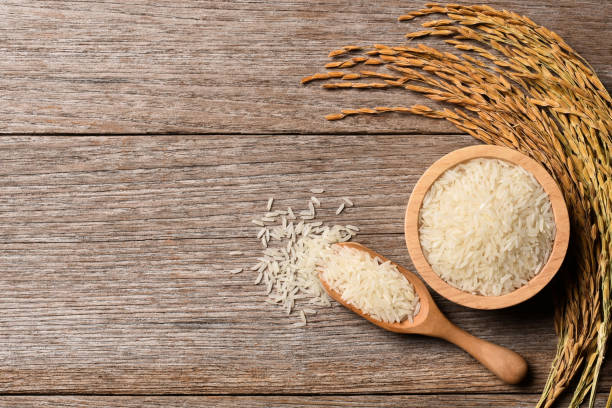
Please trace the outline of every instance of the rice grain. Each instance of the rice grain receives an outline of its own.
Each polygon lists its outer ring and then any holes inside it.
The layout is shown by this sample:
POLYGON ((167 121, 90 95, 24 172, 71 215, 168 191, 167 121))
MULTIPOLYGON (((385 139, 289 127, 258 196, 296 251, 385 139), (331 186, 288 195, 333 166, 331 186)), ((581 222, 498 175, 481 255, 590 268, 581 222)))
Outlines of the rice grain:
POLYGON ((336 210, 335 214, 338 215, 343 211, 345 207, 345 203, 341 203, 337 210, 336 210))
POLYGON ((354 205, 354 203, 349 199, 350 198, 344 197, 342 198, 348 207, 353 207, 354 205))
POLYGON ((264 227, 260 229, 257 235, 258 240, 259 239, 263 237, 267 230, 268 229, 264 227))
POLYGON ((288 207, 287 210, 288 219, 296 219, 296 217, 291 207, 288 207))
MULTIPOLYGON (((258 259, 258 263, 250 268, 259 274, 256 280, 258 284, 264 281, 267 302, 281 306, 288 315, 295 311, 299 312, 300 320, 306 319, 306 314, 316 314, 316 309, 296 307, 296 302, 306 302, 312 305, 325 306, 331 305, 330 300, 321 286, 316 271, 316 261, 323 249, 334 243, 348 240, 356 234, 355 230, 339 225, 327 226, 321 221, 308 222, 316 217, 315 205, 320 206, 320 200, 313 196, 308 202, 308 210, 299 212, 301 219, 297 224, 289 219, 295 219, 295 214, 289 206, 286 212, 270 211, 260 220, 262 228, 257 233, 263 247, 263 256, 258 259), (266 226, 263 222, 268 222, 272 224, 266 226)), ((306 323, 300 321, 301 326, 306 323)))

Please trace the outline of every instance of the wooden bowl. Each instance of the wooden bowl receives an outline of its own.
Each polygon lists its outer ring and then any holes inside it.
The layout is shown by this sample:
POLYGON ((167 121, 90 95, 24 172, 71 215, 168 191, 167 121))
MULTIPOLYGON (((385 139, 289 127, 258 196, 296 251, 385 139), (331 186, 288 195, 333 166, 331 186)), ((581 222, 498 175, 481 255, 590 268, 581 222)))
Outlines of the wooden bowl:
POLYGON ((479 309, 497 309, 512 306, 529 299, 541 290, 554 276, 563 262, 568 246, 570 229, 568 212, 562 193, 554 180, 542 166, 534 160, 523 154, 511 149, 503 147, 486 145, 478 145, 464 148, 451 152, 438 160, 424 173, 417 183, 409 200, 405 216, 405 236, 406 244, 414 265, 422 278, 428 283, 430 287, 441 295, 454 302, 469 307, 479 309), (507 294, 499 296, 483 296, 463 291, 449 284, 433 271, 424 254, 419 240, 419 214, 424 197, 432 184, 447 170, 456 165, 475 158, 493 158, 503 160, 522 167, 533 175, 548 195, 551 203, 556 228, 556 232, 551 253, 548 260, 539 273, 532 278, 527 284, 507 294))

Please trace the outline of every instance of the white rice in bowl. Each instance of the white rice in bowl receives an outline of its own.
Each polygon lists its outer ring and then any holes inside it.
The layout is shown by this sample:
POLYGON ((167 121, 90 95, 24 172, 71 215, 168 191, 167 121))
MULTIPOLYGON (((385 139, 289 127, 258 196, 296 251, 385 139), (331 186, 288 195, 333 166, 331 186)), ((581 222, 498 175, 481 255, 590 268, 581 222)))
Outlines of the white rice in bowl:
POLYGON ((419 215, 419 239, 424 255, 435 273, 452 286, 470 293, 487 296, 496 296, 509 293, 524 285, 540 271, 549 258, 555 234, 555 226, 551 203, 547 194, 533 176, 521 167, 498 159, 478 158, 464 162, 444 172, 432 185, 425 197, 419 215))

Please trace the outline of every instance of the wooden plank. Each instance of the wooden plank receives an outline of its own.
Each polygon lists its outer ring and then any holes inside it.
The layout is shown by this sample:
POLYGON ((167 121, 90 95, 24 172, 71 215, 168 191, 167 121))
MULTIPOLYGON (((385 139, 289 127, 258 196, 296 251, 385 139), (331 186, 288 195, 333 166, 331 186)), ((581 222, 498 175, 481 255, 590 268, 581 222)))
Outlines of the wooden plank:
MULTIPOLYGON (((305 329, 290 328, 297 316, 286 317, 283 311, 264 302, 263 288, 252 285, 255 275, 245 272, 234 277, 227 272, 254 259, 258 252, 249 248, 241 257, 228 257, 228 252, 255 246, 255 240, 233 240, 233 245, 219 244, 218 238, 85 244, 3 244, 2 271, 1 324, 5 327, 0 343, 2 392, 121 393, 149 394, 170 393, 227 393, 432 392, 535 392, 541 387, 555 348, 550 292, 516 309, 488 313, 465 309, 437 299, 440 306, 455 323, 488 340, 505 345, 522 354, 530 364, 531 377, 523 387, 507 387, 461 351, 442 341, 416 336, 402 336, 380 330, 338 306, 320 311, 305 329)), ((409 266, 399 236, 364 235, 358 240, 409 266)))
MULTIPOLYGON (((10 396, 0 397, 0 404, 25 408, 36 407, 62 408, 79 407, 103 407, 107 408, 118 407, 126 408, 135 407, 149 408, 160 407, 168 408, 203 407, 233 408, 238 406, 291 408, 296 407, 326 407, 331 408, 354 407, 374 408, 406 406, 436 408, 484 408, 488 407, 507 408, 532 408, 540 395, 530 394, 481 394, 479 395, 390 395, 328 396, 191 396, 147 397, 122 396, 118 397, 74 396, 10 396)), ((595 408, 604 408, 607 397, 607 393, 599 393, 596 399, 595 408)), ((557 406, 567 406, 570 399, 566 396, 561 398, 557 406)))
MULTIPOLYGON (((261 251, 250 218, 263 212, 268 196, 275 195, 277 206, 303 206, 313 186, 327 189, 322 196, 322 221, 352 223, 363 228, 357 240, 410 268, 402 233, 403 211, 413 185, 426 167, 444 153, 475 142, 465 135, 428 136, 418 135, 276 136, 0 137, 0 302, 2 334, 0 338, 0 392, 21 393, 149 394, 258 393, 430 393, 539 392, 556 348, 552 322, 552 293, 548 290, 523 305, 500 311, 480 311, 463 308, 436 297, 442 310, 457 324, 486 339, 512 348, 526 357, 531 369, 528 381, 520 387, 505 386, 463 352, 439 340, 384 332, 338 306, 320 311, 305 328, 290 328, 297 319, 264 302, 263 288, 253 285, 254 273, 228 274, 233 268, 250 266, 261 251), (356 205, 337 218, 333 213, 342 195, 352 197, 356 205)), ((602 387, 610 386, 610 370, 607 365, 602 376, 602 387)))
POLYGON ((55 137, 37 138, 19 137, 2 139, 0 181, 5 197, 2 208, 0 238, 4 242, 73 242, 154 239, 251 237, 255 226, 249 221, 263 212, 269 196, 276 196, 280 204, 304 210, 311 195, 309 189, 322 186, 328 189, 322 200, 332 215, 344 195, 351 196, 362 210, 347 211, 344 218, 348 222, 358 222, 371 233, 402 233, 404 208, 411 188, 425 168, 444 152, 474 143, 474 139, 466 135, 430 136, 345 136, 337 137, 280 135, 274 137, 260 136, 170 137, 64 138, 55 137), (363 178, 367 174, 371 182, 364 183, 363 178), (407 187, 398 191, 398 184, 407 187))
MULTIPOLYGON (((347 44, 402 43, 404 33, 418 29, 418 22, 398 24, 396 18, 407 11, 421 7, 424 2, 402 2, 306 1, 290 0, 271 2, 195 1, 130 2, 102 1, 43 1, 30 4, 15 0, 0 3, 0 88, 2 92, 0 119, 4 133, 54 133, 235 132, 239 133, 396 132, 411 133, 454 132, 454 127, 446 122, 393 114, 384 118, 360 118, 331 123, 322 120, 324 115, 348 107, 391 105, 410 105, 424 100, 404 91, 366 92, 325 92, 317 86, 300 87, 300 78, 322 69, 330 50, 347 44)), ((560 1, 494 0, 487 4, 521 13, 557 32, 592 64, 608 88, 612 85, 611 19, 612 3, 599 0, 560 1)))

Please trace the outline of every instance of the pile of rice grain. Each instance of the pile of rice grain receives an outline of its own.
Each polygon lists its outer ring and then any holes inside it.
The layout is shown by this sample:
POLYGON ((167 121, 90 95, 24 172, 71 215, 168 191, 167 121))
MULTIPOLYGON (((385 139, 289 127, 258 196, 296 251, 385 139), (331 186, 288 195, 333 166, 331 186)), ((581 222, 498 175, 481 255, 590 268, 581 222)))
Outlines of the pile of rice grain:
POLYGON ((425 256, 434 271, 444 280, 453 286, 467 292, 488 296, 495 296, 508 293, 524 285, 539 272, 551 253, 555 230, 555 225, 550 201, 547 194, 533 176, 521 167, 498 159, 477 158, 460 164, 446 171, 433 184, 425 196, 419 216, 419 239, 425 256))
POLYGON ((380 259, 371 257, 368 253, 352 248, 341 246, 334 246, 323 251, 321 259, 321 276, 329 285, 333 289, 341 295, 342 299, 378 320, 389 323, 401 322, 407 319, 411 322, 420 309, 419 299, 412 284, 399 272, 395 265, 388 261, 383 263, 380 259))
MULTIPOLYGON (((267 201, 266 212, 263 217, 251 221, 259 227, 257 235, 263 245, 263 254, 251 269, 258 273, 255 284, 265 284, 267 296, 266 302, 283 307, 288 315, 297 310, 301 320, 294 325, 298 328, 307 324, 306 316, 317 314, 313 306, 331 306, 330 299, 325 292, 317 276, 316 268, 321 256, 327 248, 334 243, 348 241, 359 231, 358 227, 351 225, 327 225, 315 220, 322 208, 320 199, 312 195, 307 203, 308 210, 294 211, 290 206, 285 209, 273 210, 275 201, 272 197, 267 201), (296 309, 296 303, 301 304, 296 309)), ((347 198, 342 198, 340 202, 333 203, 335 207, 323 210, 331 213, 339 214, 347 207, 353 207, 353 202, 347 198)), ((310 193, 319 194, 323 193, 324 189, 312 189, 310 193)))

